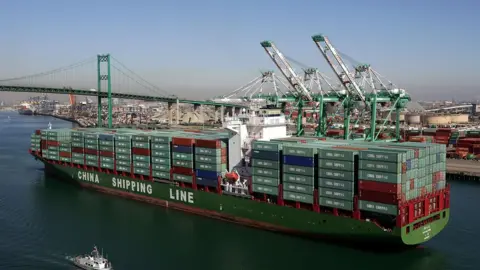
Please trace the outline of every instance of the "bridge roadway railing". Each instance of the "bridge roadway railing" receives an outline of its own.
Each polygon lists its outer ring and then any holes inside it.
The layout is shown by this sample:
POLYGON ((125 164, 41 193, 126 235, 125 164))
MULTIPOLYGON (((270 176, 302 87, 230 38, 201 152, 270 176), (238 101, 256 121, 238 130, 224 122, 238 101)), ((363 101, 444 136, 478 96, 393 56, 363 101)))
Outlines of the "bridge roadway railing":
POLYGON ((480 181, 480 162, 476 161, 465 160, 447 159, 447 167, 446 171, 447 175, 447 180, 459 180, 480 181))
MULTIPOLYGON (((118 93, 112 92, 112 98, 129 99, 135 100, 152 101, 162 102, 169 103, 177 103, 198 105, 217 106, 229 107, 234 108, 247 108, 247 106, 239 104, 234 104, 224 103, 209 101, 203 101, 184 99, 178 99, 175 97, 166 97, 135 94, 118 93)), ((99 96, 103 98, 107 98, 108 96, 107 92, 98 92, 90 90, 74 89, 43 87, 20 86, 16 86, 0 85, 0 92, 23 92, 38 93, 61 94, 68 94, 90 96, 99 96)))

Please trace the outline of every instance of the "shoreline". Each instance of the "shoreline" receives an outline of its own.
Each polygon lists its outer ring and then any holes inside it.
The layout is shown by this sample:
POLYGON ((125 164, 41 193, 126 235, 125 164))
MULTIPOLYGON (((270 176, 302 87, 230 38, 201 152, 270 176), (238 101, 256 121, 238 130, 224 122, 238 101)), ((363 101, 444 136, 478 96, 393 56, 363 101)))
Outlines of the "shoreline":
POLYGON ((43 113, 36 113, 36 115, 43 116, 47 116, 62 120, 77 124, 80 128, 81 127, 83 128, 87 126, 85 126, 75 119, 68 117, 58 115, 43 113))

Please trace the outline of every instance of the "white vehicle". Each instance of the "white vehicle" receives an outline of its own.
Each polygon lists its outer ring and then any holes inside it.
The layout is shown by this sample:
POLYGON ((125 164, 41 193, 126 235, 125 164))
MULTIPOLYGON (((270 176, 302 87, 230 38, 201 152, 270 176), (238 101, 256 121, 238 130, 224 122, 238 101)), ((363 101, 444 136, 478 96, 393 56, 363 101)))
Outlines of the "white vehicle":
POLYGON ((89 90, 95 92, 98 90, 92 88, 92 89, 89 90))

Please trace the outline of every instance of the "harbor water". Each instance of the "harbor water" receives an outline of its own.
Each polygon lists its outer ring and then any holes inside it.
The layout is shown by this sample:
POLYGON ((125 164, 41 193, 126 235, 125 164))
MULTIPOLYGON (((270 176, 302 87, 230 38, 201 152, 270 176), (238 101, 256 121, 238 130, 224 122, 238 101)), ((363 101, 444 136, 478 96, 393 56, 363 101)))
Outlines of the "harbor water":
POLYGON ((232 270, 249 269, 310 269, 317 268, 330 269, 447 270, 479 269, 480 257, 477 253, 480 233, 477 227, 480 223, 480 217, 475 209, 480 205, 480 184, 474 183, 451 182, 451 218, 447 228, 421 248, 397 253, 381 254, 341 247, 240 226, 112 196, 82 189, 58 179, 45 178, 43 171, 43 164, 33 159, 28 153, 31 133, 36 129, 47 128, 50 121, 54 128, 71 127, 73 123, 42 116, 24 116, 11 112, 0 112, 0 269, 76 269, 65 260, 66 256, 89 252, 95 244, 107 254, 116 270, 159 269, 225 269, 232 270))

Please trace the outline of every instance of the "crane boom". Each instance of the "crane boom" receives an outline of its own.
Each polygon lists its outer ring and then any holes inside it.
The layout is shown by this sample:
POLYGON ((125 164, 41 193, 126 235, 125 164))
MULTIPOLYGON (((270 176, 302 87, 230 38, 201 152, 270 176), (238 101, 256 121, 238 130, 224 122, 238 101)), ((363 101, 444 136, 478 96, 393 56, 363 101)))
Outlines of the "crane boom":
POLYGON ((295 72, 283 55, 271 41, 264 41, 260 43, 267 53, 294 89, 295 89, 297 96, 308 101, 314 101, 309 91, 303 83, 299 76, 295 72))
POLYGON ((330 66, 342 84, 350 94, 358 97, 365 102, 366 100, 364 93, 355 81, 354 78, 350 72, 340 56, 327 37, 323 35, 315 35, 311 37, 315 43, 330 66), (333 62, 328 55, 327 51, 331 52, 334 58, 340 67, 341 70, 337 69, 333 62), (322 46, 322 42, 325 43, 325 47, 322 46))

